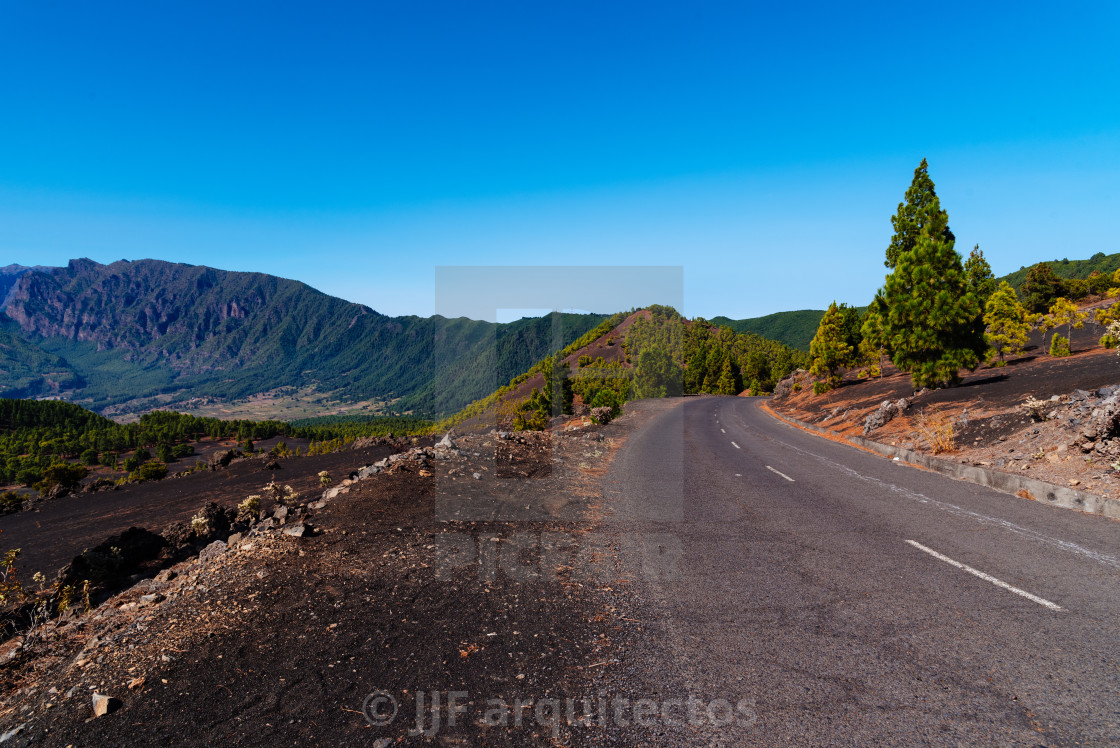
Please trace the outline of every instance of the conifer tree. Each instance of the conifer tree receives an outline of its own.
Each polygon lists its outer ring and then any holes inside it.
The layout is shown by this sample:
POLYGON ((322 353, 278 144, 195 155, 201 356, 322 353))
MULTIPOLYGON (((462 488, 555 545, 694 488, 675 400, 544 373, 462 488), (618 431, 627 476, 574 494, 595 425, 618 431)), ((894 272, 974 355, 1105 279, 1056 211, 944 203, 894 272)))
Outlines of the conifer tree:
POLYGON ((878 375, 881 379, 884 362, 883 358, 888 352, 887 306, 880 289, 863 316, 861 327, 861 347, 863 356, 868 362, 875 361, 878 375))
POLYGON ((844 328, 844 315, 834 300, 822 318, 815 336, 810 345, 810 355, 812 359, 810 373, 823 379, 829 388, 839 383, 839 369, 851 365, 854 351, 846 341, 846 332, 844 328))
POLYGON ((1052 345, 1051 355, 1069 355, 1069 342, 1072 336, 1072 329, 1082 329, 1085 321, 1089 316, 1087 312, 1080 312, 1076 304, 1068 299, 1060 297, 1054 301, 1049 310, 1049 315, 1042 324, 1042 328, 1047 331, 1063 325, 1067 325, 1067 335, 1063 338, 1066 342, 1063 354, 1054 354, 1052 345))
POLYGON ((956 239, 949 228, 947 213, 940 208, 933 181, 929 176, 927 160, 923 158, 920 164, 915 170, 913 180, 891 221, 895 232, 886 251, 885 265, 889 268, 895 268, 902 254, 910 251, 914 248, 923 229, 927 229, 930 236, 953 245, 956 239))
POLYGON ((1015 291, 1007 282, 1003 281, 989 299, 985 307, 984 322, 987 328, 986 338, 991 349, 991 357, 999 356, 999 360, 994 366, 1004 366, 1008 356, 1014 357, 1021 354, 1026 344, 1031 327, 1031 314, 1019 301, 1015 291))
POLYGON ((977 244, 964 264, 967 287, 976 297, 983 308, 997 288, 996 280, 989 264, 977 244))
MULTIPOLYGON (((915 388, 957 384, 960 380, 959 369, 976 369, 988 347, 983 334, 984 326, 981 307, 974 294, 968 291, 961 258, 939 227, 927 224, 922 230, 914 249, 900 254, 895 271, 886 278, 885 296, 888 307, 888 337, 894 363, 899 369, 910 372, 915 388)), ((929 207, 932 215, 944 215, 935 196, 929 207)))
POLYGON ((737 395, 739 390, 736 385, 735 378, 730 358, 726 358, 719 379, 716 386, 716 394, 727 395, 737 395))

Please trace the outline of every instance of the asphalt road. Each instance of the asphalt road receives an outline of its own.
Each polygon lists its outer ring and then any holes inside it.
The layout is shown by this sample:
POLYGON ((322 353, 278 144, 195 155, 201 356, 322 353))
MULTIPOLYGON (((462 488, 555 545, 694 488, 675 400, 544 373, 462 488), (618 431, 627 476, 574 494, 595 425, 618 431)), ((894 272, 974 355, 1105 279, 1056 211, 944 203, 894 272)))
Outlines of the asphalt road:
POLYGON ((648 645, 638 664, 655 700, 691 697, 715 710, 683 732, 667 732, 665 741, 697 745, 1118 745, 1120 732, 1120 523, 1023 500, 912 468, 795 429, 764 414, 757 399, 690 398, 656 416, 630 437, 607 477, 608 525, 639 558, 638 589, 647 602, 648 645), (721 711, 721 698, 739 711, 721 711))

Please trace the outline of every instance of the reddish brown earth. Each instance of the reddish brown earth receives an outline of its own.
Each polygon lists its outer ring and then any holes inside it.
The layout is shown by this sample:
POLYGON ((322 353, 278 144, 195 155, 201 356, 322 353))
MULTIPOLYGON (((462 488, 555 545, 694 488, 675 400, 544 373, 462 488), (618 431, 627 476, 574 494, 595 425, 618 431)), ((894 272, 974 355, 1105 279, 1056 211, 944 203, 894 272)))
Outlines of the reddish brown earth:
MULTIPOLYGON (((459 426, 462 431, 483 431, 495 428, 509 428, 516 405, 528 399, 534 389, 541 389, 544 385, 544 378, 542 374, 536 374, 500 397, 497 404, 484 412, 467 420, 459 426)), ((626 354, 622 344, 629 329, 639 317, 651 318, 651 313, 646 310, 641 310, 630 315, 610 331, 583 347, 575 351, 564 359, 573 373, 578 367, 578 361, 581 356, 588 355, 593 360, 601 357, 605 363, 616 363, 625 362, 626 354)))
POLYGON ((1102 387, 1120 384, 1120 361, 1115 350, 1106 350, 1097 344, 1101 329, 1088 324, 1084 330, 1073 330, 1073 356, 1054 359, 1041 347, 1046 343, 1038 332, 1023 356, 1002 367, 982 367, 965 375, 960 386, 916 393, 908 375, 887 364, 882 378, 861 380, 849 374, 837 389, 820 396, 812 395, 812 380, 806 373, 798 376, 803 388, 787 397, 776 397, 771 405, 777 412, 849 436, 862 436, 866 418, 885 401, 911 400, 911 409, 866 436, 887 444, 924 451, 934 451, 920 429, 921 422, 952 422, 955 447, 940 456, 964 463, 1012 472, 1021 472, 1039 480, 1078 487, 1104 496, 1120 497, 1120 474, 1110 466, 1113 458, 1096 453, 1086 454, 1076 447, 1080 425, 1088 418, 1098 397, 1087 399, 1084 413, 1077 413, 1076 391, 1094 393, 1102 387), (1056 395, 1053 405, 1062 416, 1042 423, 1030 418, 1021 405, 1030 397, 1049 402, 1056 395))

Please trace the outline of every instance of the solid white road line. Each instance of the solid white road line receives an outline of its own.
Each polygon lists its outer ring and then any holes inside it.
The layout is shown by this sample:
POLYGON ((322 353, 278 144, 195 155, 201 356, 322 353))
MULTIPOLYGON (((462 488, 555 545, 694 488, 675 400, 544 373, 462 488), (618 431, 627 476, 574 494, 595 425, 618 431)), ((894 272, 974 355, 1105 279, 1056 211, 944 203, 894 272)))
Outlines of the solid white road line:
POLYGON ((938 559, 1002 588, 1021 596, 1055 611, 1062 611, 1061 606, 1006 583, 992 576, 954 560, 912 540, 906 539, 906 543, 938 559))
POLYGON ((775 473, 790 482, 796 482, 794 479, 770 466, 766 466, 768 470, 775 473))
POLYGON ((736 442, 732 441, 731 440, 731 444, 737 449, 741 449, 741 448, 736 442))

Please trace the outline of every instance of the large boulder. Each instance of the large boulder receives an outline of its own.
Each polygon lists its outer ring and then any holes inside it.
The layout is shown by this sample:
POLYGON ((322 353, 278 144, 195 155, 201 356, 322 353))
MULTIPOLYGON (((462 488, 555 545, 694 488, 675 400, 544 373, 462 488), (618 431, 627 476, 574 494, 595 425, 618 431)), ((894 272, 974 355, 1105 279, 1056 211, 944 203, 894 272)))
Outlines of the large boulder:
POLYGON ((899 405, 888 400, 881 402, 881 406, 866 417, 862 435, 867 436, 876 430, 884 426, 897 415, 900 411, 899 405))

